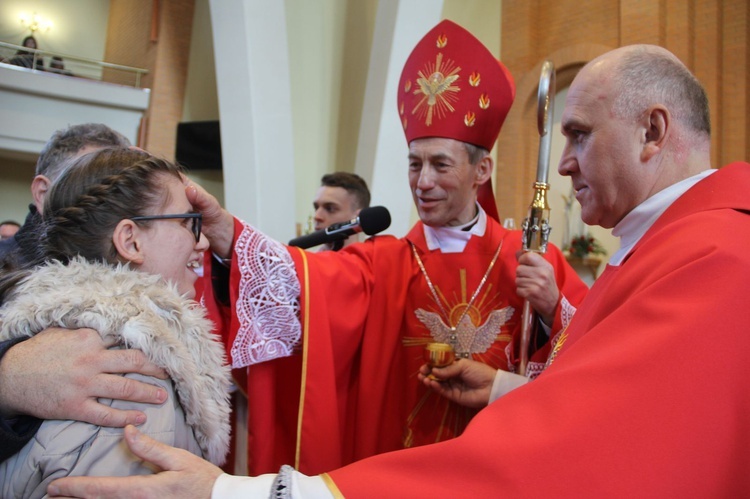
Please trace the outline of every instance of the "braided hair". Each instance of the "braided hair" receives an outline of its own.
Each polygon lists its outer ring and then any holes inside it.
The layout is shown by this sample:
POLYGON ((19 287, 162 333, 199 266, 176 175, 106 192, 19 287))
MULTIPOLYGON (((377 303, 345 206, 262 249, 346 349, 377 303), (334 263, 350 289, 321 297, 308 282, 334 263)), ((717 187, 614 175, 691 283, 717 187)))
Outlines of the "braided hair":
POLYGON ((113 264, 118 263, 118 254, 111 238, 119 221, 127 218, 149 214, 170 201, 165 185, 165 175, 181 179, 182 168, 178 165, 155 157, 141 150, 125 148, 106 148, 79 157, 69 162, 46 196, 42 223, 36 236, 35 254, 30 257, 31 264, 4 273, 0 279, 0 304, 5 295, 36 266, 52 260, 68 263, 73 257, 80 256, 87 260, 113 264))

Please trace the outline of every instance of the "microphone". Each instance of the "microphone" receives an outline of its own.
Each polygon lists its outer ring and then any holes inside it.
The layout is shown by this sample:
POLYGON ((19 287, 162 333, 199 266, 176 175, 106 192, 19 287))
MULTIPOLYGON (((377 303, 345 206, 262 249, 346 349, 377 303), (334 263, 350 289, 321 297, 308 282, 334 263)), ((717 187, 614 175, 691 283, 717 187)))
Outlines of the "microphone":
POLYGON ((391 218, 388 209, 382 206, 376 206, 362 209, 357 217, 347 221, 330 225, 329 227, 293 239, 289 241, 288 245, 306 249, 326 243, 341 241, 356 233, 363 232, 368 235, 373 235, 385 230, 390 226, 391 218))

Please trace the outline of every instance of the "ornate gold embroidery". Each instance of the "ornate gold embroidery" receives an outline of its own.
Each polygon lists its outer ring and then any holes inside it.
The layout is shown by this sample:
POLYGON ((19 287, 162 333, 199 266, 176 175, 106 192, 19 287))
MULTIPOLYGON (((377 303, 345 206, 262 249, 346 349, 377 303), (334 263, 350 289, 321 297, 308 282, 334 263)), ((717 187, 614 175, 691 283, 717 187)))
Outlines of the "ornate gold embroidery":
POLYGON ((558 354, 560 350, 563 346, 565 342, 568 337, 567 331, 563 331, 560 335, 550 355, 546 364, 545 369, 550 366, 558 354))
POLYGON ((404 104, 402 101, 399 107, 399 114, 403 116, 404 112, 404 104))
POLYGON ((464 122, 467 127, 473 127, 475 123, 475 115, 472 111, 468 111, 465 116, 464 118, 464 122))
POLYGON ((469 77, 469 84, 474 87, 477 87, 480 83, 481 79, 480 74, 476 72, 472 72, 472 73, 469 77))
MULTIPOLYGON (((416 316, 430 332, 435 341, 452 345, 458 356, 468 358, 473 354, 485 353, 496 340, 502 327, 512 316, 514 311, 513 307, 507 306, 503 308, 491 310, 486 321, 482 324, 482 312, 474 305, 494 266, 503 246, 502 240, 476 290, 468 301, 466 275, 465 269, 460 269, 461 303, 454 304, 449 311, 445 308, 449 303, 440 291, 438 287, 433 284, 413 243, 412 251, 416 261, 425 278, 434 300, 441 314, 420 309, 415 310, 416 316)), ((488 288, 484 293, 490 293, 488 288)))
POLYGON ((479 103, 479 107, 484 110, 485 110, 489 107, 490 103, 490 101, 489 96, 485 93, 480 96, 479 103))
POLYGON ((459 78, 460 67, 456 66, 454 62, 449 59, 443 63, 443 53, 438 53, 435 64, 427 63, 423 69, 418 72, 419 77, 416 82, 418 87, 414 91, 415 96, 420 93, 424 95, 417 103, 412 111, 419 119, 424 121, 427 126, 431 126, 434 112, 440 119, 448 112, 453 112, 455 108, 450 104, 458 99, 456 93, 460 91, 460 87, 454 84, 459 78))
POLYGON ((412 80, 406 80, 404 86, 404 91, 408 93, 411 89, 412 84, 411 81, 412 80))
POLYGON ((441 34, 437 39, 436 44, 437 48, 441 48, 440 49, 444 48, 447 44, 448 40, 445 34, 441 34))

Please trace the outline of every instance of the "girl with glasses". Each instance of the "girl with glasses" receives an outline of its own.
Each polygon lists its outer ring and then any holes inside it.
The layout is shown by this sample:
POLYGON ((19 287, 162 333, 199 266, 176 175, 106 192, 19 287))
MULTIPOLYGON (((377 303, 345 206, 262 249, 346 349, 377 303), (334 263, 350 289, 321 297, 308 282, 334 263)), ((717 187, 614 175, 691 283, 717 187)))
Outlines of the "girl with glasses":
MULTIPOLYGON (((142 349, 149 359, 167 372, 168 379, 147 378, 141 375, 124 375, 162 386, 170 396, 162 406, 137 405, 148 417, 141 430, 163 442, 186 449, 217 464, 223 463, 229 443, 229 375, 222 346, 211 337, 212 326, 194 299, 197 276, 194 271, 208 245, 201 233, 201 215, 194 213, 186 196, 182 171, 178 166, 136 149, 103 149, 75 159, 55 183, 45 201, 44 218, 33 264, 4 273, 0 279, 0 340, 32 335, 50 326, 96 329, 112 347, 142 349)), ((129 475, 154 473, 121 444, 123 428, 102 428, 81 422, 45 420, 34 438, 18 453, 0 465, 0 497, 43 497, 51 480, 68 475, 129 475)), ((132 402, 110 401, 111 405, 121 409, 136 408, 132 402)))

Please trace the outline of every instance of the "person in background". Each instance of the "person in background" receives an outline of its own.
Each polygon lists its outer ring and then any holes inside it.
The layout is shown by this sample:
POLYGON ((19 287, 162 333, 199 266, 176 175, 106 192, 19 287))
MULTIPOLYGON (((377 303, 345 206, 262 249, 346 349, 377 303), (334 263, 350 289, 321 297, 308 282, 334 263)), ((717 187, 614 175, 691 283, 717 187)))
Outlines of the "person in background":
POLYGON ((131 147, 130 142, 125 136, 103 124, 87 123, 72 126, 56 131, 44 146, 37 161, 35 175, 30 186, 33 202, 29 207, 29 212, 23 225, 12 239, 0 241, 0 270, 13 265, 22 265, 27 263, 28 256, 35 251, 35 240, 34 233, 40 220, 46 194, 63 170, 67 160, 101 148, 114 146, 121 147, 131 147))
MULTIPOLYGON (((343 172, 335 172, 323 175, 320 187, 313 202, 314 214, 314 227, 315 231, 324 229, 335 223, 345 222, 356 218, 361 209, 369 207, 371 196, 366 182, 359 176, 353 173, 343 172)), ((343 241, 338 241, 321 245, 320 250, 338 250, 350 244, 359 240, 359 235, 355 234, 343 241)))
POLYGON ((6 220, 1 222, 0 223, 0 240, 4 240, 12 238, 16 234, 20 228, 20 223, 10 220, 6 220))
MULTIPOLYGON (((37 53, 24 50, 18 50, 16 54, 8 61, 10 64, 27 68, 43 71, 44 69, 43 57, 37 53)), ((23 39, 22 46, 35 50, 38 49, 38 44, 34 36, 29 35, 23 39)))
POLYGON ((622 244, 555 345, 547 367, 535 381, 510 392, 481 410, 460 437, 437 444, 379 455, 315 477, 307 477, 285 466, 280 474, 249 478, 224 475, 219 468, 183 452, 157 443, 128 426, 125 439, 137 455, 158 465, 164 472, 146 478, 69 478, 51 484, 52 496, 165 498, 185 496, 219 499, 276 495, 280 497, 499 497, 745 497, 750 489, 750 423, 744 415, 750 413, 750 337, 747 333, 750 255, 740 241, 750 241, 750 164, 736 161, 717 170, 711 167, 709 106, 706 93, 696 78, 670 51, 654 45, 632 45, 609 51, 585 65, 569 87, 561 123, 566 142, 557 171, 571 177, 586 223, 612 229, 622 244))
POLYGON ((47 71, 50 72, 67 76, 73 76, 73 73, 65 68, 63 59, 59 56, 53 56, 50 61, 47 71))

